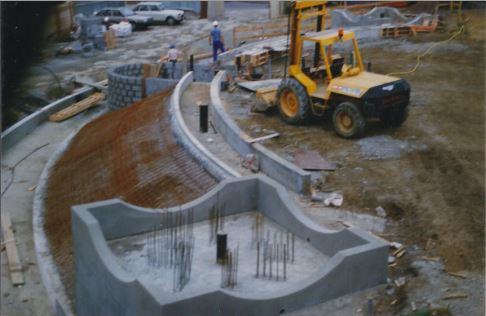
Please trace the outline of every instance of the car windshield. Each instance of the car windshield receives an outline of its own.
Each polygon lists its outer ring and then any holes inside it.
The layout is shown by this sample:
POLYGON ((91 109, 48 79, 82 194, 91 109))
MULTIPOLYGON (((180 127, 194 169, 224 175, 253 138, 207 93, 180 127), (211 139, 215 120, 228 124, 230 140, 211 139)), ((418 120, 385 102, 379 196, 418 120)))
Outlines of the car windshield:
POLYGON ((120 11, 124 16, 128 16, 135 15, 135 14, 132 10, 125 8, 121 8, 120 11))
POLYGON ((166 8, 167 7, 163 4, 158 4, 157 7, 161 10, 165 10, 166 8))

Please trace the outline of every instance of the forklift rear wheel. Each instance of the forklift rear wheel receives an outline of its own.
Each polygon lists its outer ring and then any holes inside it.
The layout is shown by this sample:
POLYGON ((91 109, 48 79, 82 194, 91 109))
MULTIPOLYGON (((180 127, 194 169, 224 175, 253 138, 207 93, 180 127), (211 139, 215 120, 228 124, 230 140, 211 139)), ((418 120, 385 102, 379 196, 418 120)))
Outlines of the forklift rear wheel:
POLYGON ((365 120, 361 112, 358 107, 354 104, 350 102, 343 102, 338 105, 333 114, 333 122, 336 133, 340 136, 344 138, 354 138, 360 136, 364 132, 365 126, 365 120))
POLYGON ((277 97, 279 113, 281 117, 285 122, 296 125, 302 124, 308 121, 311 113, 309 98, 305 87, 296 80, 292 78, 288 78, 283 80, 279 87, 277 97))
POLYGON ((399 127, 404 123, 408 116, 408 106, 403 106, 405 107, 401 107, 397 110, 389 110, 384 112, 380 117, 381 122, 386 126, 391 127, 399 127))

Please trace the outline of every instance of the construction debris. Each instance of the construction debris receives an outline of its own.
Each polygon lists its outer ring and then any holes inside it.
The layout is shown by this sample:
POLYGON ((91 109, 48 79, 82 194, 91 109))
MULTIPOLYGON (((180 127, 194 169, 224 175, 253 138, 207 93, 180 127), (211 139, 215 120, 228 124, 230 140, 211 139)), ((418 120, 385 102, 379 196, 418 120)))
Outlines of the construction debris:
POLYGON ((406 284, 406 279, 405 277, 401 277, 397 279, 394 282, 397 287, 400 287, 406 284))
POLYGON ((275 89, 277 89, 282 79, 267 79, 269 80, 249 81, 240 81, 236 83, 238 86, 242 88, 252 92, 256 92, 260 89, 270 88, 275 89))
POLYGON ((256 91, 256 102, 254 106, 252 107, 252 111, 259 112, 263 112, 267 110, 269 108, 276 105, 277 92, 277 88, 273 87, 264 87, 266 88, 261 88, 256 91))
POLYGON ((460 278, 465 279, 468 277, 465 274, 456 272, 447 272, 449 275, 460 278))
POLYGON ((445 300, 456 299, 460 299, 467 298, 468 296, 468 294, 464 293, 452 293, 454 294, 449 294, 443 297, 442 299, 445 300))
POLYGON ((383 207, 379 206, 375 209, 375 210, 378 216, 384 218, 387 216, 386 212, 383 207))
POLYGON ((294 158, 294 163, 298 166, 305 170, 321 170, 334 171, 337 167, 335 163, 329 162, 322 157, 318 152, 313 150, 308 150, 300 149, 296 151, 294 158))
POLYGON ((259 171, 259 161, 258 157, 254 154, 247 154, 243 160, 242 162, 242 166, 245 168, 250 170, 255 173, 259 171))
POLYGON ((8 210, 2 209, 1 213, 1 224, 4 242, 6 249, 8 263, 12 284, 16 286, 24 284, 24 280, 22 271, 22 267, 14 234, 10 217, 10 214, 8 210))
POLYGON ((249 139, 249 143, 254 143, 259 142, 270 139, 280 136, 280 134, 276 132, 268 135, 267 135, 251 139, 250 141, 249 139))
POLYGON ((343 201, 343 197, 341 194, 337 193, 331 193, 329 197, 328 197, 324 200, 324 204, 327 206, 334 206, 339 207, 342 205, 343 201))

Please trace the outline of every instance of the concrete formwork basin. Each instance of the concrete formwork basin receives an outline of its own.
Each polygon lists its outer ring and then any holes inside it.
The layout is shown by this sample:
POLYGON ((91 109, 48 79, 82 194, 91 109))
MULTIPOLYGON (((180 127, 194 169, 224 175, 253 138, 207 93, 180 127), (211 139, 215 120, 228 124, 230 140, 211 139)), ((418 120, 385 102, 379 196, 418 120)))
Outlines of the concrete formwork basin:
POLYGON ((288 192, 279 184, 265 176, 250 176, 225 180, 205 195, 187 204, 166 209, 146 209, 130 205, 117 199, 75 206, 72 209, 72 227, 74 242, 76 309, 77 315, 153 315, 272 315, 292 311, 384 283, 387 276, 388 247, 385 242, 357 228, 350 228, 337 231, 325 230, 308 219, 288 196, 288 192), (190 264, 191 274, 183 289, 173 286, 175 278, 179 276, 176 267, 173 273, 164 262, 164 251, 160 250, 158 258, 148 258, 155 248, 163 247, 163 243, 155 241, 167 239, 174 225, 179 225, 179 233, 187 231, 187 225, 181 230, 181 220, 169 221, 163 218, 182 218, 191 214, 191 220, 194 250, 190 264), (286 236, 295 236, 295 262, 288 262, 285 282, 282 269, 278 282, 275 276, 277 264, 273 262, 273 278, 268 278, 256 277, 257 253, 254 242, 264 240, 266 235, 276 234, 275 240, 282 239, 285 245, 286 236), (236 269, 237 281, 232 287, 225 286, 224 268, 219 267, 215 259, 215 246, 209 240, 214 227, 215 209, 224 223, 223 231, 228 235, 228 248, 238 251, 240 266, 236 269), (254 239, 256 214, 261 214, 264 224, 262 239, 254 239), (154 267, 154 261, 159 260, 159 271, 154 267))

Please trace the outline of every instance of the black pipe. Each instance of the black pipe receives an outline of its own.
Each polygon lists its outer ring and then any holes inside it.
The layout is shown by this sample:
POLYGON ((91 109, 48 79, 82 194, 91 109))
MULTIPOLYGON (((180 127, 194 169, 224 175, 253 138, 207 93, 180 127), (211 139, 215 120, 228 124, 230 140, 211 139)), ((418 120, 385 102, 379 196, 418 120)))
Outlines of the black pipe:
POLYGON ((208 104, 201 104, 199 105, 200 123, 199 121, 200 128, 200 132, 203 133, 207 133, 208 131, 208 104))
POLYGON ((222 264, 224 263, 226 259, 227 249, 227 234, 225 233, 218 233, 217 236, 217 262, 218 264, 222 264))

